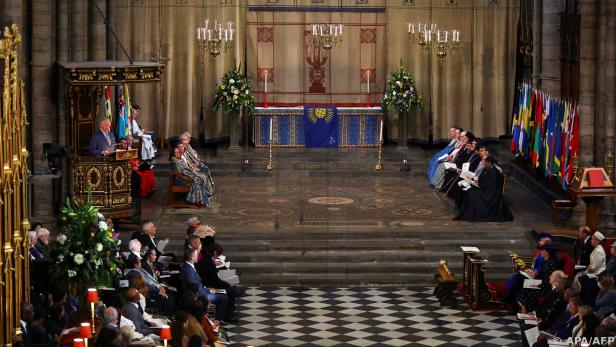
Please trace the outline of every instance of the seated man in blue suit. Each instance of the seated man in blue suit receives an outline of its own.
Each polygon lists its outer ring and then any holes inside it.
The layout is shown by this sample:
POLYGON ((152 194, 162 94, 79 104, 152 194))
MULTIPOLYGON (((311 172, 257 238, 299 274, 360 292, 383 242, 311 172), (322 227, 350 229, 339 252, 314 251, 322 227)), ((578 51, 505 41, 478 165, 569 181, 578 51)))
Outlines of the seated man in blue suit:
POLYGON ((228 323, 237 323, 237 318, 233 316, 233 310, 230 306, 226 295, 216 293, 215 289, 209 289, 204 286, 201 278, 195 268, 198 256, 198 250, 190 248, 186 250, 185 258, 185 262, 182 266, 181 271, 181 277, 183 282, 196 285, 198 289, 198 297, 201 299, 207 300, 216 306, 215 313, 215 319, 228 323))
POLYGON ((116 143, 114 135, 111 129, 111 121, 105 117, 100 123, 100 129, 95 132, 92 137, 90 141, 90 147, 89 151, 90 155, 97 156, 106 156, 115 151, 115 145, 116 143))

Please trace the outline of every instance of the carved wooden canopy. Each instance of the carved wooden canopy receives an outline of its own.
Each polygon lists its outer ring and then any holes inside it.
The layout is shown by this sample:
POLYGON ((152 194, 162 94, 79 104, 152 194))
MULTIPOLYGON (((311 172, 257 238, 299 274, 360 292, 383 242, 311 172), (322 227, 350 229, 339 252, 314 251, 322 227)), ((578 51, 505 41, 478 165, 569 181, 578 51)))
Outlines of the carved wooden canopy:
POLYGON ((58 63, 62 68, 63 75, 67 83, 74 85, 109 85, 140 82, 158 82, 161 80, 165 65, 153 62, 135 62, 131 65, 128 61, 89 61, 85 62, 72 62, 58 63))

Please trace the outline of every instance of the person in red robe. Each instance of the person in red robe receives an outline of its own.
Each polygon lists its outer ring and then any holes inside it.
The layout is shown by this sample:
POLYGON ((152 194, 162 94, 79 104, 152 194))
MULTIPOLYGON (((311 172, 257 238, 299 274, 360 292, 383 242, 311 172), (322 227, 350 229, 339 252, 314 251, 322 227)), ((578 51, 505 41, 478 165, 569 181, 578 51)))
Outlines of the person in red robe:
MULTIPOLYGON (((156 183, 153 171, 150 165, 146 163, 141 162, 138 158, 133 158, 135 159, 130 159, 132 171, 138 176, 139 180, 139 196, 142 198, 148 197, 156 188, 156 183)), ((127 138, 122 138, 119 143, 118 148, 122 150, 129 149, 130 143, 130 136, 127 138)))

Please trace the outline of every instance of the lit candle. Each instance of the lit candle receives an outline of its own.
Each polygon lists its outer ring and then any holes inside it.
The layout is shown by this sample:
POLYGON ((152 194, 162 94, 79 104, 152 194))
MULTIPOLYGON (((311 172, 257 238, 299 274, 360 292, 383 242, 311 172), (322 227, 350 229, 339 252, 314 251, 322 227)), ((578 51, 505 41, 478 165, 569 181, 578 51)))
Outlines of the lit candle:
POLYGON ((382 142, 383 140, 383 120, 381 120, 380 129, 379 141, 382 142))
POLYGON ((408 33, 411 33, 411 23, 410 22, 406 23, 408 24, 408 33))
POLYGON ((370 91, 370 69, 368 69, 367 72, 367 92, 369 95, 370 91))
POLYGON ((198 41, 201 41, 201 28, 198 28, 197 31, 197 35, 198 41))
POLYGON ((208 29, 209 25, 209 19, 206 19, 205 22, 205 28, 208 29))
POLYGON ((339 33, 342 37, 343 31, 343 25, 341 24, 339 24, 339 33))
POLYGON ((208 31, 208 41, 211 41, 211 29, 208 29, 207 33, 208 31))
POLYGON ((270 124, 269 141, 271 142, 273 138, 273 118, 270 118, 270 124))
POLYGON ((312 34, 313 36, 317 36, 317 26, 318 25, 314 24, 312 26, 312 34))
POLYGON ((320 35, 323 36, 323 25, 320 25, 319 30, 320 28, 320 35))
POLYGON ((267 89, 268 75, 268 71, 269 70, 265 69, 264 74, 264 80, 265 82, 264 87, 265 93, 267 93, 267 89))

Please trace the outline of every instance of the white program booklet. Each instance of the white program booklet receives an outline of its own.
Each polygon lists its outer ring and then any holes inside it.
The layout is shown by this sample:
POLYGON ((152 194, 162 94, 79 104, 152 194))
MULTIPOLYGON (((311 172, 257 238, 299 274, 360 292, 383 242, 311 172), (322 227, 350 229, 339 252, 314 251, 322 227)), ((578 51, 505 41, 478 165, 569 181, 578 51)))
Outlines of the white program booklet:
POLYGON ((532 279, 532 278, 529 273, 528 273, 525 271, 520 270, 519 273, 523 276, 528 279, 532 279))
POLYGON ((450 170, 457 170, 457 168, 456 164, 448 162, 445 162, 444 165, 445 169, 450 170))
POLYGON ((539 331, 538 327, 534 327, 523 332, 527 340, 528 344, 528 345, 532 346, 537 340, 539 336, 539 331))
POLYGON ((231 285, 236 285, 240 283, 239 278, 238 276, 232 276, 223 280, 231 285))
POLYGON ((459 248, 461 248, 463 252, 474 253, 478 253, 481 251, 476 247, 462 246, 459 248))
POLYGON ((539 280, 531 279, 525 279, 524 281, 523 288, 532 289, 540 289, 540 286, 542 282, 542 280, 538 279, 539 280))
POLYGON ((462 171, 467 171, 467 172, 471 170, 469 170, 470 166, 470 163, 466 162, 468 163, 463 163, 462 167, 462 171))
POLYGON ((164 253, 164 251, 166 247, 169 243, 169 239, 168 238, 166 239, 159 240, 157 247, 157 248, 159 252, 164 253))

